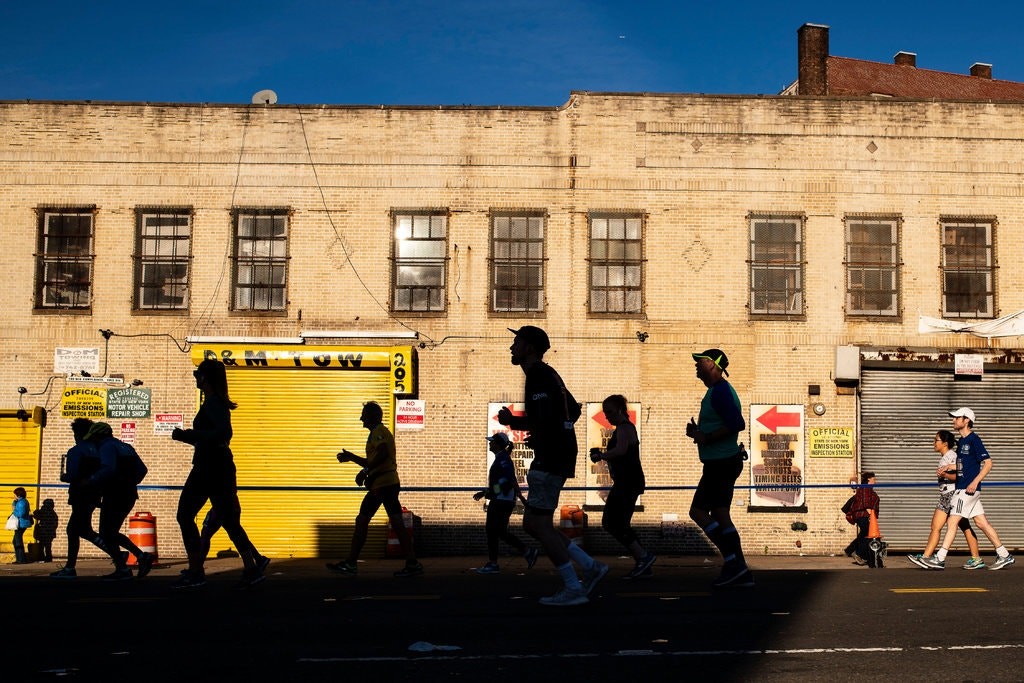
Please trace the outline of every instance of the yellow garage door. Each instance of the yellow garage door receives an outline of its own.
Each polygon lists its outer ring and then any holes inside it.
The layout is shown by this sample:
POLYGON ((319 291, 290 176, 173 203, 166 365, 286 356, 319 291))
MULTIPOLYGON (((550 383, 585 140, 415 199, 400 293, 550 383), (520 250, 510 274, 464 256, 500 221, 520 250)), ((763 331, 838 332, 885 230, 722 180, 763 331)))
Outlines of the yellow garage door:
MULTIPOLYGON (((232 414, 233 438, 231 444, 237 469, 243 524, 260 553, 273 557, 344 557, 349 548, 353 523, 365 490, 344 491, 340 488, 354 488, 354 478, 360 467, 351 463, 339 464, 335 456, 343 447, 362 456, 368 433, 358 421, 363 403, 374 399, 383 407, 385 424, 393 425, 394 404, 392 367, 376 362, 340 370, 337 365, 318 368, 236 363, 228 366, 229 395, 239 406, 232 414)), ((384 556, 386 517, 382 509, 373 520, 363 557, 384 556)), ((223 532, 213 539, 211 554, 231 545, 223 532)), ((331 351, 343 355, 344 349, 331 351)))
MULTIPOLYGON (((3 494, 2 499, 7 505, 1 508, 5 521, 10 513, 9 504, 13 499, 13 489, 18 486, 24 486, 31 511, 38 507, 38 486, 40 474, 40 460, 42 433, 42 426, 45 421, 43 408, 24 410, 0 410, 0 484, 3 494)), ((0 552, 13 553, 11 533, 5 533, 0 539, 0 552)), ((31 539, 31 531, 26 534, 26 543, 31 539)))

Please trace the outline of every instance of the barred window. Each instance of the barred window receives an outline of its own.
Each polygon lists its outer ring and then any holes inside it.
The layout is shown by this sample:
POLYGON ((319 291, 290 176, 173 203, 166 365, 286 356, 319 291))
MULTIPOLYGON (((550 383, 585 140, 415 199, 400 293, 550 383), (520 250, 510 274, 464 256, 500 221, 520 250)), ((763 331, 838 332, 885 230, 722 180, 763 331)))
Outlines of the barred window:
POLYGON ((137 216, 136 251, 134 272, 135 282, 135 293, 134 306, 136 310, 152 311, 161 310, 187 310, 189 301, 190 253, 192 216, 189 210, 158 210, 138 209, 137 216))
POLYGON ((38 250, 36 260, 36 308, 55 309, 88 310, 91 306, 93 266, 94 215, 92 209, 71 209, 67 210, 42 210, 39 214, 38 250))
POLYGON ((590 263, 589 304, 591 313, 617 313, 634 314, 642 312, 643 259, 642 254, 642 217, 635 215, 621 216, 591 215, 590 220, 590 263))
POLYGON ((753 215, 749 217, 750 229, 750 313, 757 315, 802 315, 804 311, 803 217, 792 215, 753 215))
POLYGON ((848 217, 844 218, 846 223, 847 316, 867 316, 898 317, 900 312, 899 219, 894 217, 848 217))
POLYGON ((492 257, 491 302, 492 312, 544 312, 544 254, 545 216, 538 214, 496 214, 491 216, 491 253, 492 257))
POLYGON ((995 315, 993 235, 994 221, 951 220, 943 219, 941 224, 943 236, 942 261, 942 308, 944 317, 955 318, 991 318, 995 315))
POLYGON ((284 311, 287 303, 286 292, 288 233, 288 211, 279 209, 261 209, 257 210, 239 210, 235 212, 233 311, 284 311))
POLYGON ((417 213, 395 212, 393 216, 394 231, 393 254, 393 291, 392 310, 416 312, 442 312, 446 309, 447 215, 443 213, 417 213))

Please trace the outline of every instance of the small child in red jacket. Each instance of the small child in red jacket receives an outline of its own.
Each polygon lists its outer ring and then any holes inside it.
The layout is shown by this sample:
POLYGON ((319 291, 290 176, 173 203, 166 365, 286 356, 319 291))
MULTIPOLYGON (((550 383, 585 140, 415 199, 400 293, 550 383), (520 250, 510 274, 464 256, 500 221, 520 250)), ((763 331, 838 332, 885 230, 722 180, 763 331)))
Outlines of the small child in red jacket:
POLYGON ((858 526, 857 537, 855 541, 857 550, 854 555, 855 563, 860 564, 868 564, 871 568, 876 568, 876 557, 869 547, 869 540, 867 536, 869 528, 869 510, 874 510, 877 519, 879 512, 879 496, 873 491, 873 486, 876 482, 875 473, 866 471, 861 474, 861 484, 852 499, 852 504, 846 514, 847 521, 858 526))

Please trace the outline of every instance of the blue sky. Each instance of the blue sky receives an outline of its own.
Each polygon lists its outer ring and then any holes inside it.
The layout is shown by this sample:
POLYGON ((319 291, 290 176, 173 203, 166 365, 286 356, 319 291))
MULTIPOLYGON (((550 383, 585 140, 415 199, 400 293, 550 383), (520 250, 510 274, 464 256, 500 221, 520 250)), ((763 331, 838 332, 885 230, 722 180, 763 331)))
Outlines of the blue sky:
POLYGON ((287 104, 563 105, 572 90, 738 94, 775 94, 796 78, 796 29, 805 22, 829 25, 831 54, 887 62, 900 50, 917 53, 917 67, 967 74, 972 62, 992 63, 994 78, 1024 82, 1024 51, 1019 49, 1024 3, 902 2, 709 1, 461 0, 205 1, 181 0, 172 3, 3 0, 0 10, 0 99, 248 103, 255 92, 269 87, 287 104))

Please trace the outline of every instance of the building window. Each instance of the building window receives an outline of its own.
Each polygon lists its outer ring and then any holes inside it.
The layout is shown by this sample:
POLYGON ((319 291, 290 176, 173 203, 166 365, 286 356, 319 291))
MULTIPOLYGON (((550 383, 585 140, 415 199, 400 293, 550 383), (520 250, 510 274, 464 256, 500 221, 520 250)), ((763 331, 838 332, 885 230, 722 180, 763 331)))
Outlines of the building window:
POLYGON ((864 217, 846 216, 847 236, 846 260, 847 278, 847 315, 858 316, 898 317, 900 311, 899 288, 899 219, 894 217, 864 217))
POLYGON ((492 276, 491 280, 492 312, 544 312, 544 255, 545 217, 541 214, 517 213, 504 213, 491 215, 491 232, 492 276))
POLYGON ((66 210, 44 209, 40 211, 39 235, 37 255, 37 273, 36 308, 47 309, 89 310, 91 303, 93 264, 94 212, 92 208, 66 210))
POLYGON ((393 293, 392 310, 412 312, 442 312, 446 309, 447 213, 397 212, 393 214, 394 233, 393 254, 393 293))
POLYGON ((280 209, 244 209, 235 211, 233 311, 284 311, 286 307, 286 288, 288 233, 288 211, 280 209))
POLYGON ((642 310, 643 260, 642 255, 642 218, 637 215, 618 216, 594 214, 590 216, 590 261, 589 304, 591 313, 640 314, 642 310))
POLYGON ((750 312, 755 315, 802 315, 804 303, 803 276, 803 217, 794 215, 773 215, 750 215, 750 312))
POLYGON ((137 224, 135 270, 135 309, 148 311, 165 310, 184 310, 188 309, 189 293, 191 223, 192 218, 190 210, 168 209, 138 209, 137 214, 137 224))
POLYGON ((951 219, 941 219, 943 238, 942 277, 943 318, 991 318, 995 316, 994 295, 993 220, 951 219))

